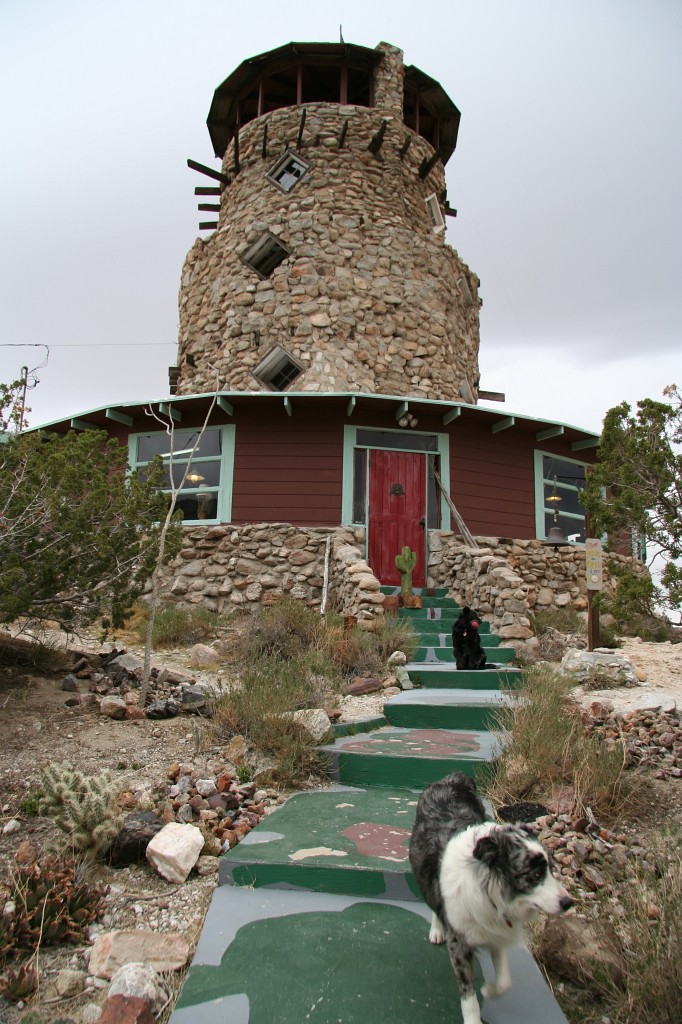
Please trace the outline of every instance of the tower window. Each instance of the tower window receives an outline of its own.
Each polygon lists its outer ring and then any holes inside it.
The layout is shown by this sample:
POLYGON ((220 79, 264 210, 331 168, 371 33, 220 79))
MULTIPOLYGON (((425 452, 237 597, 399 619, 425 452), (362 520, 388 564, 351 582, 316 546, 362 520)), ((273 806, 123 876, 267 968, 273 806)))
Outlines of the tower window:
POLYGON ((276 186, 286 193, 290 192, 310 168, 310 164, 293 151, 287 151, 273 166, 266 176, 276 186))
POLYGON ((276 346, 253 371, 255 377, 273 391, 284 391, 303 371, 303 367, 298 363, 280 346, 276 346))
POLYGON ((257 241, 242 252, 240 257, 244 263, 257 273, 263 279, 269 277, 277 267, 290 255, 290 251, 279 238, 270 232, 264 232, 257 241))
POLYGON ((424 199, 432 222, 434 232, 438 233, 444 230, 445 226, 445 222, 441 210, 437 195, 433 193, 424 199))

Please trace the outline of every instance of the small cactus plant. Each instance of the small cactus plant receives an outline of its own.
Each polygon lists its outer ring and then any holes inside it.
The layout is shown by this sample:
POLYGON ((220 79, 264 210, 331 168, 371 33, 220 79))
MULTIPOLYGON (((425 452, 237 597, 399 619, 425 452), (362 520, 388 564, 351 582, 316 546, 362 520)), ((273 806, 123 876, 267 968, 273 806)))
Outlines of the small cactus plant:
POLYGON ((54 817, 57 824, 67 834, 74 848, 84 853, 87 858, 94 859, 105 852, 122 826, 123 817, 114 804, 119 789, 107 771, 97 776, 88 776, 65 765, 48 765, 41 773, 43 792, 39 802, 40 811, 54 817))
POLYGON ((416 552, 412 551, 409 546, 404 546, 400 555, 395 556, 395 564, 401 574, 401 595, 403 598, 412 596, 413 592, 412 587, 412 574, 417 562, 417 556, 416 552))

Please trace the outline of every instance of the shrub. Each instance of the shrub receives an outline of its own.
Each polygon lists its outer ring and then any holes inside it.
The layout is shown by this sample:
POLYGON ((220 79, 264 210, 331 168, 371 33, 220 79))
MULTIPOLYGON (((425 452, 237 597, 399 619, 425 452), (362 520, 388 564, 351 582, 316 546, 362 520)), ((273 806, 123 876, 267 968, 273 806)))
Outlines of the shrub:
MULTIPOLYGON (((153 635, 153 645, 154 649, 191 645, 213 637, 222 623, 219 615, 202 607, 184 608, 170 602, 160 606, 156 612, 153 635)), ((140 606, 135 612, 133 628, 143 643, 146 637, 148 614, 146 607, 140 606)))
POLYGON ((643 780, 632 773, 624 774, 623 752, 617 748, 609 750, 598 735, 586 735, 578 710, 570 701, 567 693, 576 684, 545 662, 525 670, 523 696, 509 709, 503 709, 498 716, 498 726, 510 734, 511 742, 494 765, 488 796, 496 803, 515 802, 521 799, 548 800, 554 787, 570 785, 575 789, 576 811, 590 807, 595 814, 607 820, 617 818, 626 805, 632 811, 638 793, 644 785, 643 780))

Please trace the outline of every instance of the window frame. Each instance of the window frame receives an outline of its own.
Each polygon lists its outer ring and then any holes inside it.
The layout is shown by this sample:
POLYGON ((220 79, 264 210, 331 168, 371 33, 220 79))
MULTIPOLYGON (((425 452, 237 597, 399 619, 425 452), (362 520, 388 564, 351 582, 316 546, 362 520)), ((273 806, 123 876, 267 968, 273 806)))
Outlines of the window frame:
MULTIPOLYGON (((559 460, 582 468, 586 478, 590 463, 543 450, 534 449, 534 458, 535 502, 536 537, 540 540, 546 540, 547 534, 545 527, 545 516, 549 514, 553 515, 554 510, 546 506, 544 494, 544 487, 545 483, 553 485, 554 481, 544 476, 544 459, 549 458, 559 460)), ((559 512, 559 520, 573 520, 583 524, 583 531, 587 537, 587 516, 569 512, 559 512)), ((579 494, 582 488, 570 484, 558 483, 556 487, 579 494)), ((572 541, 567 539, 565 543, 575 546, 583 546, 583 541, 572 541)))
MULTIPOLYGON (((221 431, 221 454, 212 456, 198 456, 192 459, 192 468, 205 463, 219 464, 220 468, 219 484, 214 487, 183 487, 177 494, 190 495, 211 493, 217 496, 216 517, 207 519, 183 519, 183 525, 200 526, 214 525, 231 521, 232 512, 234 462, 236 427, 233 423, 206 428, 205 434, 216 431, 221 431)), ((128 462, 130 473, 149 465, 150 460, 138 461, 139 438, 164 435, 169 436, 165 430, 139 431, 128 436, 129 451, 128 462)), ((177 432, 190 432, 200 434, 202 427, 183 426, 175 428, 177 432)), ((173 459, 173 466, 183 465, 189 460, 176 452, 173 459)), ((171 488, 161 488, 165 493, 170 494, 171 488)), ((164 465, 170 465, 170 459, 164 458, 164 465)))
POLYGON ((271 231, 267 230, 262 232, 256 240, 244 248, 239 255, 241 261, 262 280, 269 280, 280 265, 291 255, 291 251, 281 239, 271 231), (263 273, 256 264, 250 261, 249 254, 255 255, 264 249, 267 257, 277 249, 281 250, 282 256, 268 273, 263 273))
POLYGON ((308 174, 311 168, 311 164, 301 156, 296 150, 290 149, 281 155, 265 176, 267 180, 285 194, 290 194, 296 187, 308 174), (286 171, 287 166, 291 163, 299 165, 302 169, 301 173, 298 177, 291 175, 295 178, 291 183, 288 188, 283 185, 276 175, 283 175, 286 171))

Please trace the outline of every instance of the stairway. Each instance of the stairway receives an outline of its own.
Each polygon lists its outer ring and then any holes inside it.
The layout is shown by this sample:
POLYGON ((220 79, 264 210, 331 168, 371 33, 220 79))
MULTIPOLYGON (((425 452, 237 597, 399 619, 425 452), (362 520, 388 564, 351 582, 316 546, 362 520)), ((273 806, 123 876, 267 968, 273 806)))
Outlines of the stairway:
MULTIPOLYGON (((170 1024, 316 1024, 430 1024, 461 1021, 458 990, 446 948, 428 943, 430 913, 420 898, 409 868, 408 843, 419 793, 427 785, 456 769, 470 773, 483 787, 487 769, 501 740, 492 730, 494 709, 512 699, 511 688, 520 684, 520 672, 508 665, 512 653, 482 623, 489 666, 478 672, 457 671, 454 665, 450 632, 459 609, 443 590, 424 598, 422 609, 402 610, 422 640, 413 662, 406 666, 416 687, 386 701, 383 716, 361 723, 352 731, 338 727, 336 742, 325 747, 333 787, 294 795, 221 860, 219 878, 194 958, 170 1024)), ((511 957, 513 988, 504 998, 486 1003, 481 1017, 490 1024, 567 1024, 531 955, 519 949, 511 957)), ((493 973, 488 954, 479 955, 478 986, 493 973)))

